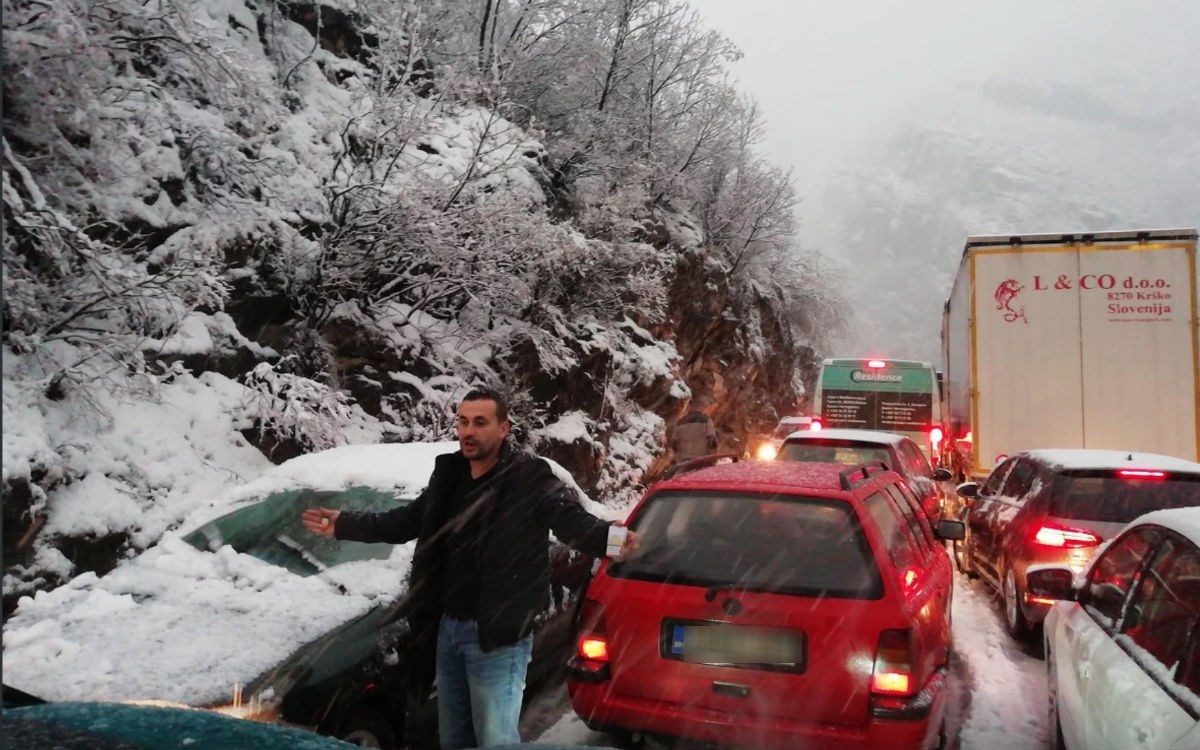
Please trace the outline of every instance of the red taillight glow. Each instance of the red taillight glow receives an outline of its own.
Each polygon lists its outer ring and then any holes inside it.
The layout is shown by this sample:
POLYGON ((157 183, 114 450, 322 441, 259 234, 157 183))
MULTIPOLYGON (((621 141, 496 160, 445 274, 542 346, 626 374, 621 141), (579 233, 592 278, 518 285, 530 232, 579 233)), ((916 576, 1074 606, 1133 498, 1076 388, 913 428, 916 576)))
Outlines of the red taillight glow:
POLYGON ((1120 478, 1129 479, 1156 480, 1162 480, 1166 478, 1166 473, 1162 471, 1150 470, 1119 470, 1117 473, 1120 478))
POLYGON ((869 360, 866 364, 867 367, 871 369, 881 369, 886 367, 886 363, 881 360, 869 360))
POLYGON ((1089 531, 1058 526, 1048 524, 1044 524, 1037 528, 1033 535, 1033 542, 1045 546, 1060 548, 1073 548, 1088 547, 1098 545, 1102 540, 1099 536, 1089 531))
POLYGON ((912 590, 918 579, 918 573, 916 569, 908 568, 903 571, 901 578, 903 585, 906 590, 912 590))
POLYGON ((813 419, 808 430, 813 431, 820 431, 823 427, 822 423, 818 419, 813 419))
POLYGON ((580 634, 577 644, 577 652, 582 659, 594 662, 607 662, 609 658, 606 630, 606 625, 602 605, 596 600, 586 599, 583 604, 580 616, 580 634))
POLYGON ((579 642, 578 647, 579 654, 582 658, 593 661, 608 661, 608 656, 607 641, 605 637, 593 634, 582 637, 579 642))
POLYGON ((880 635, 870 683, 871 693, 886 695, 910 695, 913 688, 911 639, 909 630, 884 630, 880 635))
POLYGON ((941 427, 935 426, 929 430, 929 439, 930 443, 935 449, 940 445, 944 438, 944 433, 941 427))
POLYGON ((910 674, 897 672, 885 672, 872 674, 871 691, 879 694, 906 695, 911 692, 910 683, 910 674))

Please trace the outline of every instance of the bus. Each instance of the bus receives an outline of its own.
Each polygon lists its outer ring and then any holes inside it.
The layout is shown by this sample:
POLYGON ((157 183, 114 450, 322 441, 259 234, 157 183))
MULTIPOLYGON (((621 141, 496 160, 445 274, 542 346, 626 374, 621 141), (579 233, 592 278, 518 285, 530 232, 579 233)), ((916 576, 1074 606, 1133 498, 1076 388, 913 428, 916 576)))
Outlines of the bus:
POLYGON ((811 429, 849 428, 878 430, 902 434, 911 438, 921 447, 933 465, 939 465, 944 433, 942 418, 941 378, 931 363, 919 361, 869 358, 838 358, 823 360, 816 384, 812 405, 813 421, 811 429))

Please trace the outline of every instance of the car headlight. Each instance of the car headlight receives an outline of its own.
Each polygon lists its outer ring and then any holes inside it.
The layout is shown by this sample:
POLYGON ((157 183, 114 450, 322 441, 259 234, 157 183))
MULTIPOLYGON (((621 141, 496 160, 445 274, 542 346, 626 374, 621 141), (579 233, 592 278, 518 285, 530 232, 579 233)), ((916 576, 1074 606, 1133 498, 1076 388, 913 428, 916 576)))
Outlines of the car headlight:
POLYGON ((270 686, 260 693, 253 696, 247 701, 243 701, 242 685, 235 684, 231 703, 223 705, 210 706, 210 710, 227 716, 266 723, 282 723, 277 700, 274 700, 274 691, 270 686))

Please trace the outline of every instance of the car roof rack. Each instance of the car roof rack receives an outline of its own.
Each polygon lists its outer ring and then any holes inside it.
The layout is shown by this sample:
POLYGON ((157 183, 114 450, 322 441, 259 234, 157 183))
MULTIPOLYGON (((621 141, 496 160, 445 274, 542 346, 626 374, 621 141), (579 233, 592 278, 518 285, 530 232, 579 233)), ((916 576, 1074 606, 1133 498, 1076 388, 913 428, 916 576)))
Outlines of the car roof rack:
POLYGON ((677 475, 714 465, 724 459, 732 459, 733 463, 741 460, 741 454, 730 452, 702 456, 684 461, 669 467, 663 474, 663 480, 669 479, 677 475))
POLYGON ((850 490, 854 486, 868 479, 874 474, 891 470, 886 462, 878 462, 853 466, 839 473, 840 482, 842 490, 850 490))

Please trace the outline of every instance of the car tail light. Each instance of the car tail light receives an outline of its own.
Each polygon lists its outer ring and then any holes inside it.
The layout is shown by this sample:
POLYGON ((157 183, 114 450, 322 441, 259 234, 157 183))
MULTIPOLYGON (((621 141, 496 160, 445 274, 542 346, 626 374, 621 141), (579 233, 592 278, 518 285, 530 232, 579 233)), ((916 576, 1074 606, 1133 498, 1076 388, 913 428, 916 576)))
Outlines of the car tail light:
POLYGON ((822 422, 818 419, 814 418, 811 423, 809 429, 811 431, 820 431, 823 427, 822 422))
POLYGON ((598 683, 611 679, 609 652, 609 645, 602 605, 598 601, 589 599, 584 601, 581 608, 575 654, 568 660, 568 678, 583 682, 598 683))
POLYGON ((1166 473, 1162 471, 1152 470, 1119 470, 1116 475, 1123 479, 1146 480, 1162 480, 1166 479, 1166 473))
POLYGON ((1099 544, 1103 539, 1091 531, 1044 523, 1033 529, 1031 536, 1032 542, 1044 546, 1058 548, 1077 548, 1094 546, 1099 544))
POLYGON ((914 687, 913 680, 911 635, 909 630, 885 630, 880 634, 871 678, 870 689, 872 694, 880 695, 903 696, 911 695, 914 687))
POLYGON ((589 599, 584 602, 581 609, 579 635, 577 642, 578 655, 587 661, 604 662, 608 661, 608 645, 605 620, 602 606, 599 601, 589 599))
POLYGON ((938 449, 944 438, 944 432, 940 426, 933 426, 929 432, 929 440, 930 444, 935 451, 938 449))
POLYGON ((886 363, 881 360, 868 360, 866 366, 870 369, 881 369, 886 367, 886 363))
POLYGON ((578 646, 579 655, 586 660, 604 662, 608 661, 607 639, 604 635, 590 634, 580 638, 578 646))

